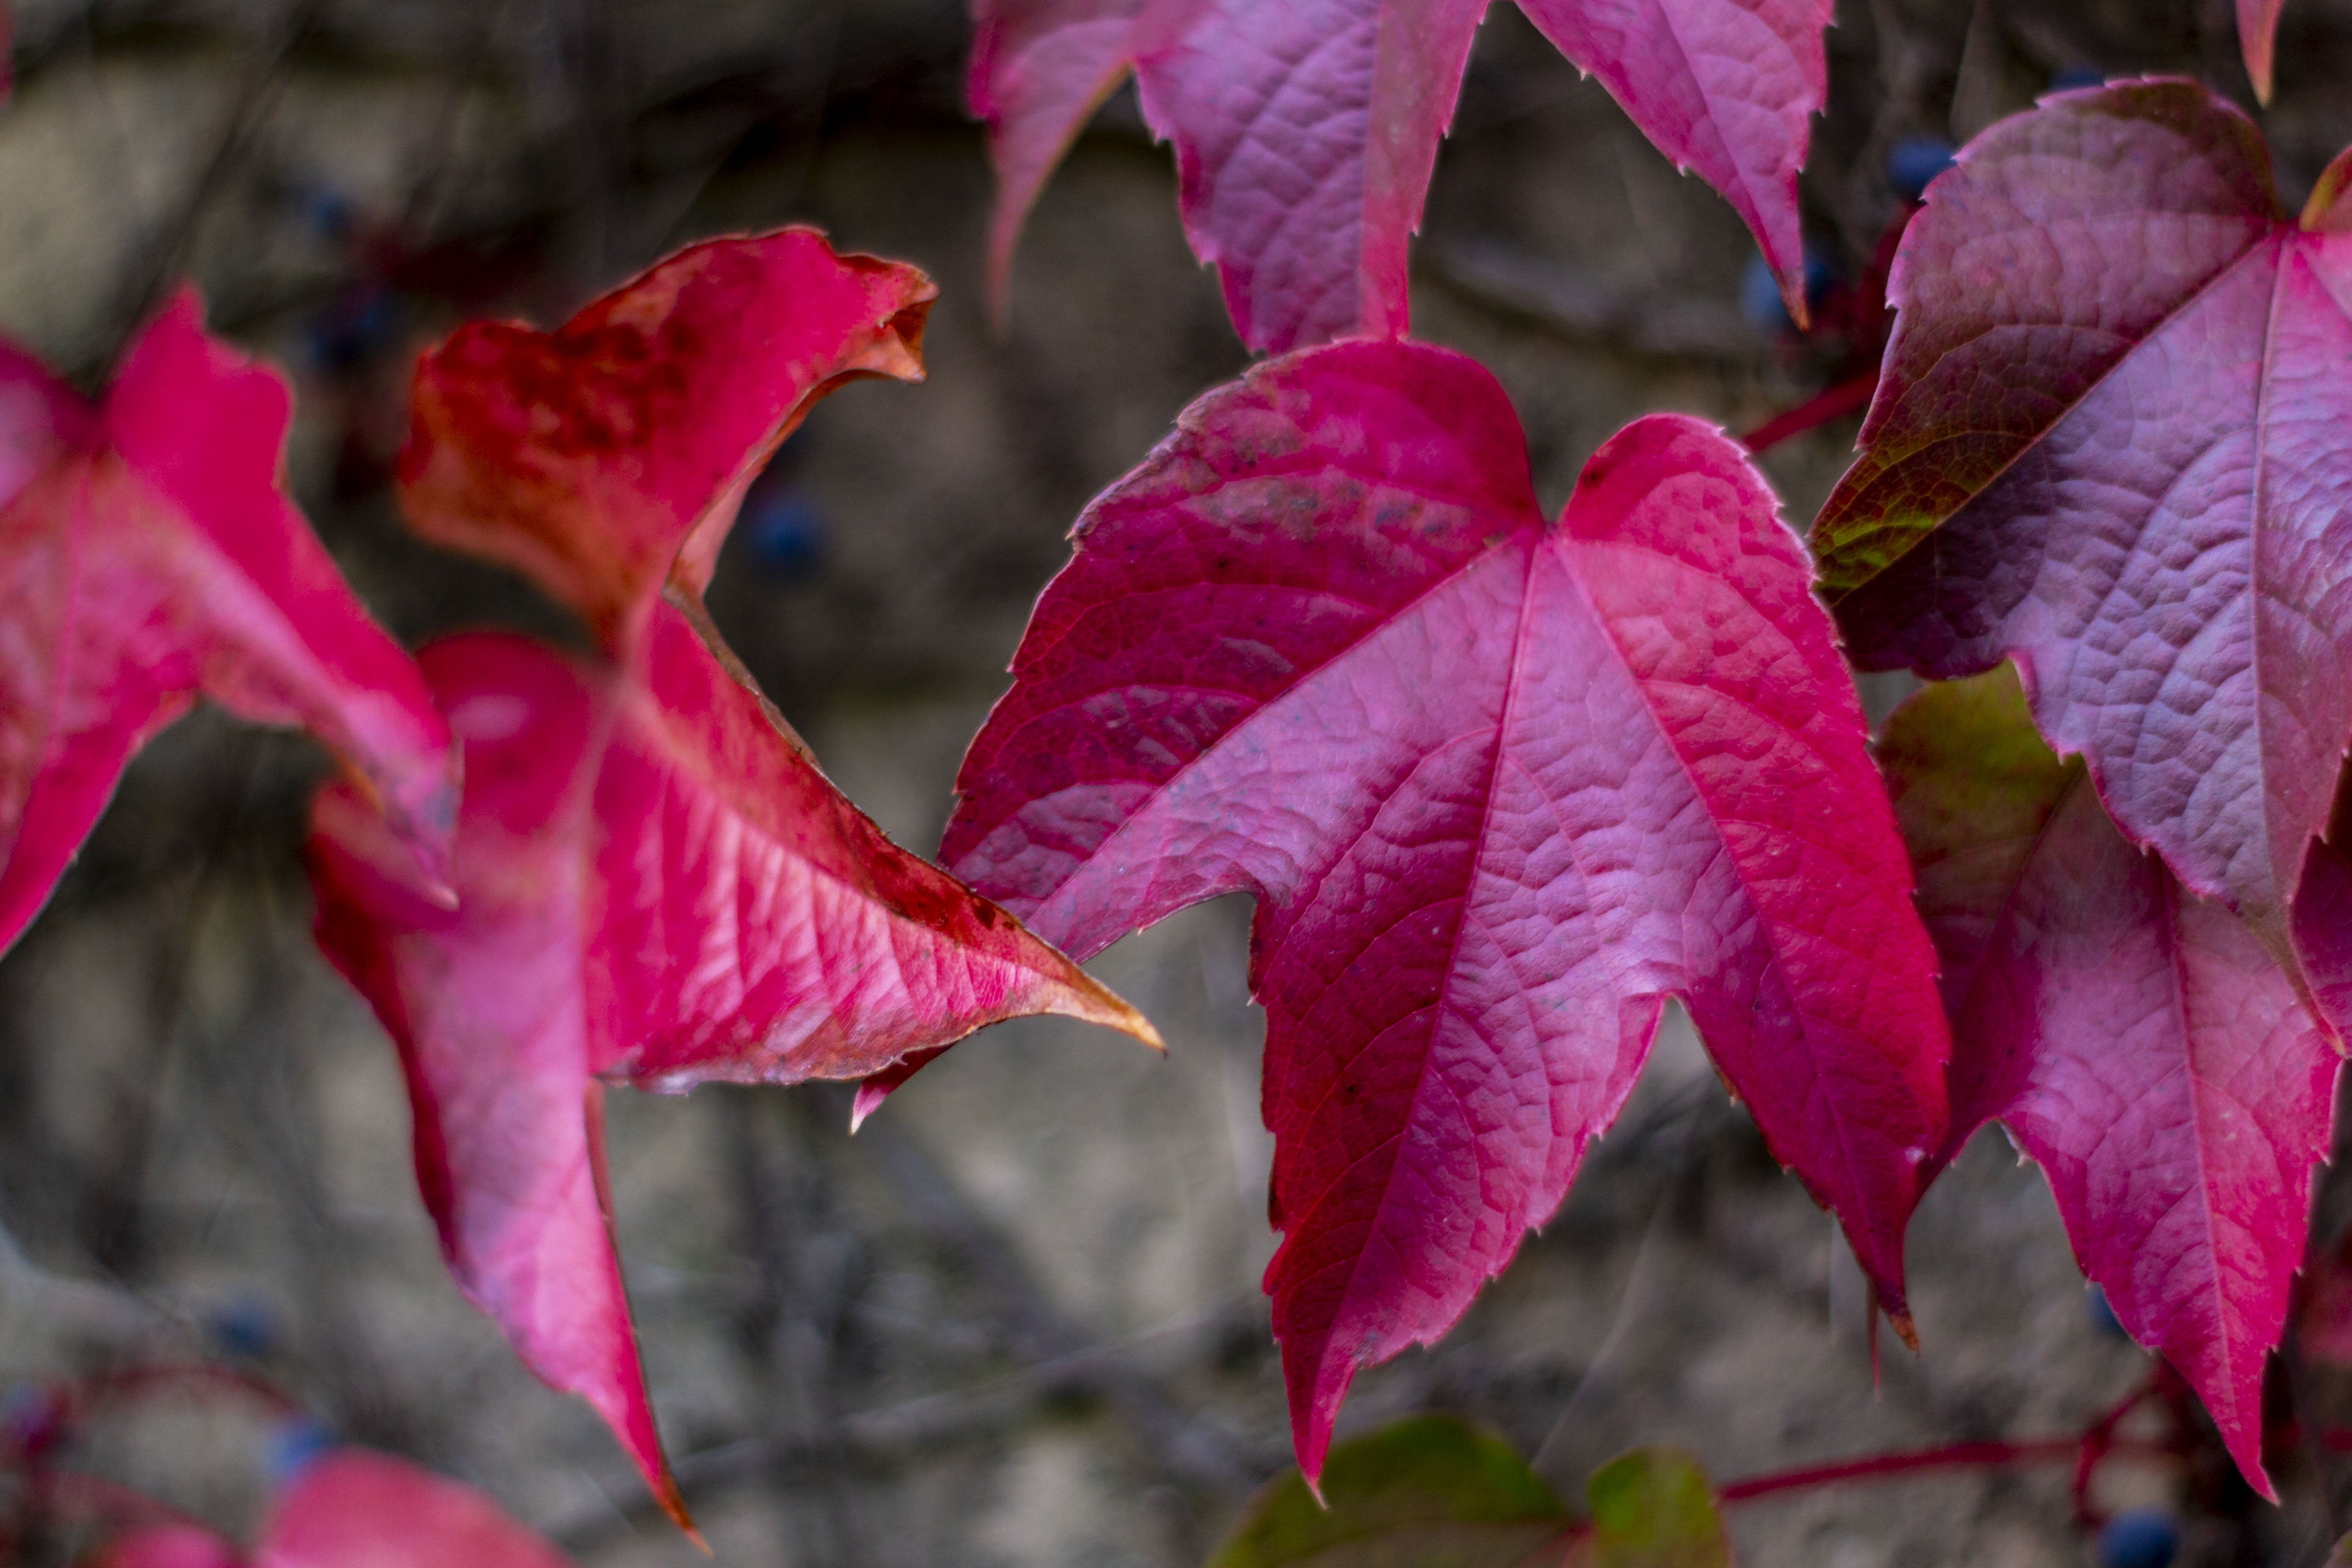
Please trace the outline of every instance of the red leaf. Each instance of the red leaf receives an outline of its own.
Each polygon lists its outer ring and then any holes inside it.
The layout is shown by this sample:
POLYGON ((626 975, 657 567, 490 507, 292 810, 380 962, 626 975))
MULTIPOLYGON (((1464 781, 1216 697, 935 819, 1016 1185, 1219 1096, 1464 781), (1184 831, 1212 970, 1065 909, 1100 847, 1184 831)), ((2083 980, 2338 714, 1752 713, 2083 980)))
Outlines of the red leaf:
POLYGON ((2267 106, 2273 94, 2275 33, 2284 0, 2237 0, 2237 16, 2244 63, 2258 99, 2267 106))
MULTIPOLYGON (((1406 253, 1486 0, 975 0, 976 37, 970 91, 974 112, 989 122, 1003 188, 992 240, 993 290, 1002 304, 1018 229, 1046 176, 1094 109, 1131 66, 1138 72, 1145 117, 1178 151, 1184 218, 1195 252, 1218 265, 1235 326, 1252 347, 1278 352, 1345 335, 1402 335, 1407 320, 1406 253)), ((1520 0, 1528 16, 1580 68, 1598 76, 1660 149, 1722 190, 1757 235, 1800 321, 1804 310, 1796 184, 1811 113, 1823 102, 1829 0, 1520 0)))
POLYGON ((755 241, 720 241, 688 247, 545 334, 515 323, 468 322, 418 365, 411 438, 398 463, 404 506, 414 529, 435 542, 494 558, 526 573, 588 620, 609 649, 618 649, 669 580, 699 595, 749 484, 816 401, 846 381, 868 375, 919 380, 922 326, 937 289, 918 269, 859 256, 839 257, 814 230, 789 229, 755 241))
POLYGON ((2047 1174, 2078 1259, 2132 1336, 2161 1352, 2196 1386, 2250 1482, 2272 1496, 2260 1463, 2263 1360, 2281 1337, 2308 1220, 2312 1167, 2326 1155, 2338 1058, 2284 973, 2247 927, 2220 904, 2188 893, 2157 858, 2135 850, 2106 818, 2079 762, 2061 762, 2036 735, 2017 679, 2005 668, 1916 696, 1891 720, 1882 752, 1918 874, 1920 905, 1945 963, 1943 984, 1954 1027, 1951 1152, 1989 1120, 1999 1119, 2047 1174))
POLYGON ((1471 361, 1422 345, 1352 343, 1292 355, 1201 400, 1149 462, 1095 501, 1076 529, 1076 556, 1044 595, 1014 664, 1015 681, 967 756, 945 852, 951 866, 1078 955, 1216 893, 1256 892, 1252 985, 1269 1013, 1264 1110, 1277 1140, 1272 1211, 1287 1236, 1268 1273, 1302 1466, 1312 1475, 1354 1370, 1442 1334, 1561 1197, 1582 1151, 1620 1109, 1669 996, 1680 996, 1775 1149, 1842 1217, 1891 1310, 1903 1312, 1901 1235, 1943 1127, 1946 1035, 1905 863, 1846 671, 1769 491, 1734 445, 1693 420, 1659 416, 1633 425, 1594 457, 1558 525, 1537 511, 1522 435, 1499 386, 1471 361))
POLYGON ((92 408, 22 353, 0 343, 0 948, 14 941, 37 911, 104 807, 131 754, 205 694, 250 721, 302 726, 337 752, 386 813, 403 846, 392 874, 442 891, 457 791, 446 732, 411 660, 368 616, 278 485, 290 402, 282 381, 205 335, 195 296, 184 292, 138 339, 103 403, 92 408))
POLYGON ((911 268, 834 256, 816 235, 793 233, 694 247, 593 305, 557 333, 470 328, 425 360, 404 500, 419 530, 527 566, 600 626, 612 658, 591 665, 512 635, 453 637, 425 650, 424 668, 469 755, 455 862, 461 908, 446 914, 391 886, 381 871, 388 846, 346 791, 320 796, 312 848, 322 945, 375 1007, 400 1047, 414 1100, 420 1183, 457 1279, 544 1379, 588 1399, 611 1424, 675 1513, 611 1242, 599 1133, 598 1080, 676 1091, 698 1082, 862 1079, 1007 1016, 1061 1012, 1156 1039, 1142 1018, 997 909, 890 842, 833 787, 709 627, 698 595, 750 474, 814 398, 846 375, 880 368, 912 377, 929 283, 911 268))
POLYGON ((2352 725, 2352 446, 2341 437, 2352 412, 2352 243, 2338 163, 2297 226, 2278 208, 2260 137, 2242 114, 2200 86, 2156 81, 2061 95, 1985 132, 1935 184, 1904 241, 1892 289, 1900 314, 1860 458, 1814 525, 1822 578, 1853 651, 1865 664, 1952 678, 2016 660, 2042 732, 2062 753, 2084 755, 2101 796, 2129 839, 2157 848, 2192 892, 2225 898, 2284 957, 2286 907, 2309 840, 2323 827, 2352 725))
POLYGON ((543 1539, 515 1522, 485 1495, 388 1456, 344 1449, 320 1458, 306 1467, 273 1509, 253 1568, 565 1568, 568 1560, 543 1539))

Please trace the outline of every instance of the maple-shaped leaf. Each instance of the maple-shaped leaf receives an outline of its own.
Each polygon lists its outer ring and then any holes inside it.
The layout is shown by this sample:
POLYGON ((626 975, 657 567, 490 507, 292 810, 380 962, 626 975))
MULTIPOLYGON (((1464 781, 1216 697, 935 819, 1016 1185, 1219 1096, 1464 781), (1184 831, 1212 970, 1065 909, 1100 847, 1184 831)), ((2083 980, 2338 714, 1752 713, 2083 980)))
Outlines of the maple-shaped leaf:
POLYGON ((2330 169, 2299 223, 2279 208, 2261 138, 2242 112, 2197 84, 2158 80, 2060 95, 1984 132, 1935 184, 1904 239, 1891 289, 1900 313, 1858 458, 1812 531, 1824 588, 1857 660, 1948 679, 2016 660, 2042 731, 2063 754, 2083 754, 2103 800, 2130 839, 2157 848, 2193 892, 2227 900, 2284 956, 2288 905, 2310 839, 2323 828, 2352 724, 2352 204, 2343 198, 2350 161, 2330 169))
POLYGON ((128 1533, 102 1549, 93 1568, 564 1568, 569 1560, 542 1538, 516 1522, 485 1495, 393 1457, 357 1450, 339 1450, 308 1463, 271 1506, 257 1545, 249 1554, 207 1530, 186 1524, 154 1525, 128 1533))
POLYGON ((1538 511, 1520 426, 1494 378, 1463 356, 1415 343, 1349 342, 1276 360, 1194 404, 1157 453, 1089 507, 1014 658, 1014 682, 968 753, 944 852, 951 868, 1081 957, 1190 903, 1235 889, 1257 894, 1251 984, 1268 1014, 1263 1111, 1276 1138, 1271 1213, 1286 1236, 1268 1272, 1300 1460, 1311 1477, 1354 1371, 1443 1333, 1562 1196, 1584 1147, 1619 1111, 1669 997, 1679 997, 1774 1149, 1843 1220, 1887 1307, 1903 1321, 1901 1235, 1944 1127, 1945 1030, 1905 860, 1828 618, 1811 595, 1805 554, 1738 448, 1695 420, 1660 416, 1632 425, 1594 456, 1556 525, 1538 511))
POLYGON ((2267 105, 2273 94, 2275 36, 2284 0, 2237 0, 2237 18, 2245 68, 2260 101, 2267 105))
POLYGON ((446 896, 447 839, 457 792, 447 733, 410 658, 370 618, 281 487, 282 455, 291 405, 282 380, 205 335, 195 295, 184 291, 137 338, 104 400, 93 407, 20 351, 0 342, 0 949, 14 942, 39 910, 104 808, 132 753, 205 695, 249 721, 302 726, 342 759, 402 844, 394 875, 446 896))
POLYGON ((2158 858, 2133 847, 2106 816, 2080 760, 2061 761, 2036 733, 2015 675, 2008 668, 1926 690, 1896 711, 1881 752, 1917 872, 1919 905, 1944 959, 1943 984, 1953 1027, 1951 1152, 1984 1122, 1997 1118, 2046 1173, 2078 1260, 2134 1339, 2161 1352, 2198 1389, 2247 1479, 2270 1496, 2261 1462, 2263 1369, 2284 1325, 2293 1278, 2302 1260, 2314 1166, 2326 1155, 2338 1057, 2278 963, 2238 917, 2184 889, 2158 858))
MULTIPOLYGON (((1132 68, 1148 123, 1178 152, 1183 218, 1195 252, 1218 267, 1234 322, 1250 346, 1276 353, 1344 335, 1402 335, 1408 313, 1406 254, 1487 0, 974 0, 976 34, 969 91, 974 112, 989 123, 1002 187, 991 243, 992 286, 1001 303, 1020 226, 1048 175, 1095 108, 1132 68)), ((1521 10, 1582 70, 1597 76, 1660 150, 1719 189, 1755 233, 1799 321, 1805 315, 1796 177, 1805 155, 1809 117, 1824 100, 1830 0, 1520 0, 1521 10)))
POLYGON ((678 1091, 697 1082, 862 1079, 1012 1016, 1060 1012, 1155 1038, 1139 1016, 997 908, 895 845, 840 795, 717 637, 698 595, 750 477, 817 395, 854 374, 919 374, 919 333, 932 286, 913 268, 834 255, 819 235, 790 232, 689 247, 546 335, 518 327, 470 326, 423 361, 402 500, 418 531, 520 564, 599 628, 606 657, 586 661, 510 634, 460 635, 425 648, 422 664, 468 756, 454 861, 459 909, 436 910, 382 874, 388 843, 347 791, 326 791, 316 806, 313 859, 322 945, 370 1001, 400 1047, 414 1103, 419 1180, 457 1280, 547 1382, 585 1397, 610 1422, 671 1510, 684 1517, 663 1462, 610 1235, 601 1139, 601 1082, 678 1091))

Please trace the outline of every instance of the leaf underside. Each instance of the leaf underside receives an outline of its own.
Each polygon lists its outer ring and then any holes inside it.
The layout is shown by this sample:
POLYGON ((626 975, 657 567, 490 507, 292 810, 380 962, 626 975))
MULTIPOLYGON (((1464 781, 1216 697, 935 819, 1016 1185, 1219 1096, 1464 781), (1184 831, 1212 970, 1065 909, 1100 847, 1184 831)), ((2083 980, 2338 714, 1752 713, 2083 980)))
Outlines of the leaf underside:
POLYGON ((2277 963, 2239 918, 2185 889, 2158 858, 2133 848, 2103 811, 2080 761, 2061 761, 2037 736, 2015 676, 2005 667, 1981 677, 1929 689, 1892 719, 1881 751, 1917 870, 1921 910, 1938 943, 1954 1034, 1951 1152, 1986 1121, 1998 1119, 2046 1173, 2078 1260, 2136 1340, 2160 1352, 2197 1387, 2246 1477, 2270 1496, 2261 1462, 2263 1370, 2285 1322, 2293 1278, 2302 1260, 2314 1166, 2326 1155, 2338 1057, 2277 963))
MULTIPOLYGON (((974 0, 976 34, 969 91, 974 112, 988 122, 1002 189, 991 242, 994 291, 1002 303, 1020 226, 1055 165, 1101 100, 1132 68, 1148 123, 1177 150, 1184 224, 1197 255, 1217 266, 1236 329, 1252 348, 1278 353, 1350 335, 1402 336, 1407 321, 1406 255, 1486 0, 974 0)), ((1527 16, 1582 69, 1596 76, 1675 165, 1696 170, 1727 198, 1754 232, 1800 321, 1804 310, 1796 184, 1812 113, 1824 101, 1829 0, 1519 0, 1527 16)))

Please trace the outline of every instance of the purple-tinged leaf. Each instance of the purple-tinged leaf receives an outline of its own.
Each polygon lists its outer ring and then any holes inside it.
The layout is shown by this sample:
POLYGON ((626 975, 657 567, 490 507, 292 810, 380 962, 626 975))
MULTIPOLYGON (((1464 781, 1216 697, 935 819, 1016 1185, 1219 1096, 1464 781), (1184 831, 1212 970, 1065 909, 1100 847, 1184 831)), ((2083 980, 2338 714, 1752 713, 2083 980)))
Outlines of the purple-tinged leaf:
POLYGON ((2228 909, 2186 891, 2158 858, 2135 849, 2106 817, 2080 761, 2061 761, 2035 733, 2021 688, 2009 668, 1922 692, 1891 720, 1881 752, 1917 871, 1919 905, 1944 959, 1943 989, 1953 1023, 1951 1153, 1985 1121, 1998 1119, 2046 1173, 2078 1260, 2134 1339, 2162 1352, 2198 1389, 2248 1480, 2271 1496, 2261 1461, 2263 1369, 2284 1328, 2307 1225, 2313 1167, 2326 1155, 2338 1057, 2275 960, 2228 909))
POLYGON ((2279 209, 2260 137, 2242 113, 2198 85, 2150 81, 2063 95, 1994 127, 1963 151, 1909 227, 1894 275, 1898 321, 1857 460, 1813 529, 1825 590, 1859 661, 1948 679, 2016 660, 2042 732, 2062 753, 2084 755, 2101 796, 2129 839, 2157 849, 2189 888, 2245 913, 2274 953, 2287 953, 2286 908, 2309 840, 2323 828, 2352 724, 2352 237, 2342 233, 2341 163, 2298 226, 2279 209))
MULTIPOLYGON (((1253 348, 1278 352, 1350 335, 1402 336, 1408 319, 1406 257, 1486 0, 978 0, 970 95, 975 112, 990 124, 1002 189, 990 247, 993 291, 1001 302, 1020 225, 1046 177, 1092 110, 1132 66, 1149 124, 1178 151, 1184 222, 1197 255, 1217 265, 1235 327, 1253 348)), ((1822 37, 1830 0, 1521 0, 1523 10, 1582 68, 1598 76, 1659 149, 1721 190, 1755 232, 1795 315, 1805 314, 1795 177, 1827 85, 1822 37)))
POLYGON ((1520 428, 1493 378, 1461 356, 1414 344, 1349 343, 1279 360, 1196 403, 1168 442, 1081 518, 1076 558, 1045 594, 1014 663, 1015 682, 967 755, 945 852, 952 867, 1078 955, 1189 904, 1233 889, 1257 893, 1252 986, 1269 1014, 1264 1110, 1277 1141, 1271 1210, 1286 1237, 1268 1272, 1302 1465, 1312 1475, 1353 1372, 1443 1333, 1562 1196, 1586 1143, 1617 1114, 1669 997, 1679 995, 1775 1150, 1838 1215, 1900 1322, 1902 1231, 1943 1128, 1946 1034, 1900 843, 1865 747, 1860 710, 1797 543, 1738 448, 1696 421, 1659 416, 1631 426, 1593 458, 1559 524, 1537 511, 1520 428))
POLYGON ((1801 325, 1809 319, 1797 183, 1808 149, 1810 118, 1827 100, 1827 66, 1822 34, 1832 22, 1835 0, 1520 0, 1521 8, 1580 68, 1599 79, 1647 136, 1678 168, 1694 171, 1724 195, 1755 236, 1793 320, 1801 325))

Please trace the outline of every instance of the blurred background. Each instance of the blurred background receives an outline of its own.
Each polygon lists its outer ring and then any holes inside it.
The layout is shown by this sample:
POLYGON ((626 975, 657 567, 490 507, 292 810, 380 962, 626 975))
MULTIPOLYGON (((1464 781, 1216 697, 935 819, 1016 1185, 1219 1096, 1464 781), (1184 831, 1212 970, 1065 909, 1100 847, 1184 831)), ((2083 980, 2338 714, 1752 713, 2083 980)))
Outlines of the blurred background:
MULTIPOLYGON (((94 388, 130 329, 182 274, 202 284, 216 328, 284 367, 300 400, 289 460, 298 494, 367 603, 405 638, 488 622, 577 636, 520 580, 408 540, 386 491, 414 353, 467 314, 548 322, 688 238, 803 221, 937 278, 926 385, 856 384, 821 406, 753 491, 711 595, 723 630, 847 793, 909 847, 935 849, 953 773, 1080 507, 1246 359, 1178 227, 1172 167, 1122 91, 1050 184, 1022 247, 1008 332, 990 330, 979 273, 992 177, 961 92, 970 27, 957 0, 16 0, 16 97, 0 110, 0 328, 94 388)), ((1289 1447, 1259 1275, 1271 1251, 1242 900, 1176 916, 1096 965, 1168 1036, 1164 1061, 1118 1037, 1048 1021, 989 1030, 928 1071, 853 1140, 840 1091, 719 1089, 610 1102, 619 1234, 664 1434, 719 1562, 746 1568, 1181 1568, 1198 1562, 1289 1447)), ((215 1400, 152 1401, 95 1429, 75 1462, 243 1531, 291 1451, 329 1434, 402 1453, 484 1488, 591 1566, 694 1563, 592 1414, 538 1385, 446 1279, 408 1166, 406 1104, 389 1043, 312 949, 299 843, 320 752, 201 712, 143 755, 55 903, 0 967, 0 1387, 157 1361, 217 1360, 266 1377, 316 1418, 307 1428, 215 1400)), ((2086 1295, 2040 1178, 1990 1131, 1927 1200, 1910 1248, 1923 1355, 1891 1347, 1874 1391, 1862 1279, 1825 1216, 1776 1168, 1677 1017, 1621 1126, 1600 1142, 1563 1211, 1443 1344, 1361 1378, 1342 1433, 1423 1408, 1465 1412, 1505 1432, 1570 1497, 1594 1465, 1636 1443, 1682 1443, 1719 1479, 1877 1448, 2072 1430, 2147 1373, 2086 1295)), ((1657 408, 1750 428, 1866 370, 1879 346, 1872 258, 1952 144, 2052 87, 2152 70, 2194 72, 2251 106, 2227 0, 1840 0, 1806 199, 1821 332, 1793 334, 1728 207, 1667 163, 1507 5, 1486 23, 1415 256, 1415 327, 1492 366, 1525 417, 1547 505, 1618 425, 1657 408)), ((1742 1563, 1765 1568, 2088 1563, 2061 1467, 1833 1488, 1735 1510, 1742 1563)), ((2316 1563, 2352 1476, 2322 1454, 2285 1463, 2286 1508, 2263 1508, 2217 1467, 2110 1472, 2104 1500, 2178 1508, 2186 1563, 2316 1563)), ((2292 201, 2352 134, 2352 0, 2287 0, 2269 131, 2292 201)), ((1767 463, 1801 526, 1844 463, 1851 416, 1778 447, 1767 463)), ((2329 1179, 2317 1236, 2352 1215, 2352 1191, 2329 1179)))

